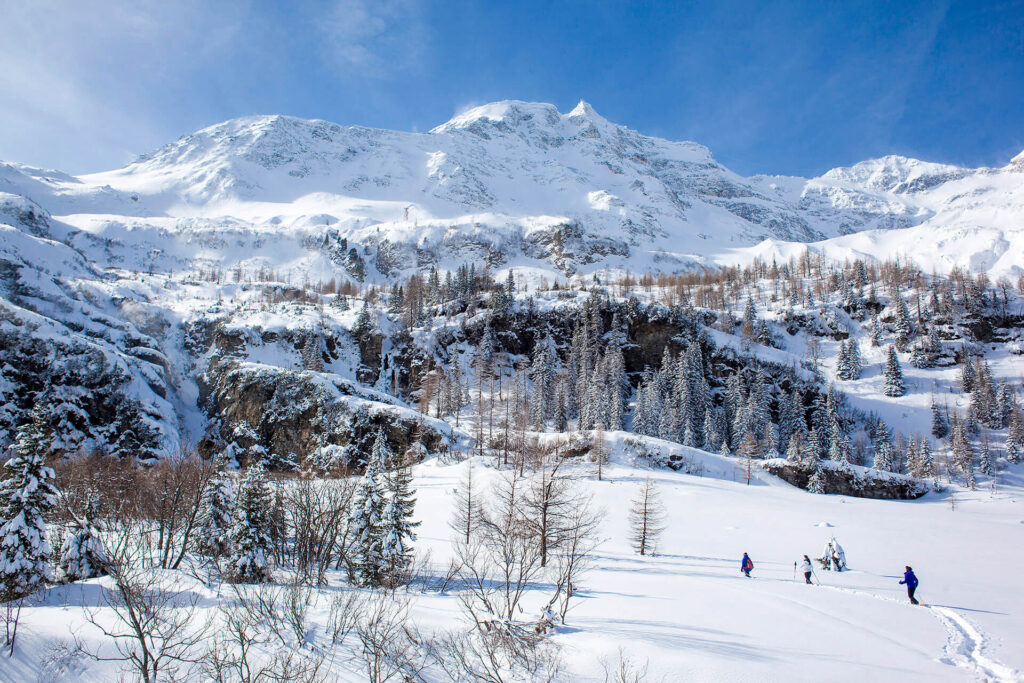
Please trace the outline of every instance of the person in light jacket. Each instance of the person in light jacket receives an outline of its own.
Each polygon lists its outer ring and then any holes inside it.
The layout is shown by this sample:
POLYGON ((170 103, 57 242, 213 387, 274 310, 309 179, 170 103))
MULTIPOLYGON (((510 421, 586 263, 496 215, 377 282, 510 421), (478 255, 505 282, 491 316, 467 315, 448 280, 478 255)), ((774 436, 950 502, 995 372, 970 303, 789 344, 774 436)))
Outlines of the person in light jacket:
POLYGON ((812 584, 811 578, 813 570, 812 566, 811 561, 807 555, 805 554, 801 563, 801 571, 803 572, 806 584, 812 584))

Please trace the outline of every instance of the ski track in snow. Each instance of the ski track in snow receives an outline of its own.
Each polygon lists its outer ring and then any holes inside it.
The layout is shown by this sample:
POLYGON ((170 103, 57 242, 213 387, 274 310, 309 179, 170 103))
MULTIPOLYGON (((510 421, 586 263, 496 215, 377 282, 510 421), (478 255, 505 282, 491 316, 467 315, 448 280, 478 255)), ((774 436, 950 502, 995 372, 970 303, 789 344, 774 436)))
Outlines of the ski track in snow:
POLYGON ((939 661, 959 667, 974 669, 980 679, 990 681, 1019 681, 1024 680, 1017 671, 1005 666, 984 654, 985 638, 983 633, 968 620, 951 609, 938 607, 926 607, 936 615, 946 628, 948 636, 945 648, 946 656, 939 661))
MULTIPOLYGON (((922 602, 922 606, 936 616, 943 625, 947 633, 947 641, 944 647, 945 655, 939 658, 940 662, 956 667, 974 670, 977 680, 1006 682, 1013 683, 1024 680, 1020 673, 988 656, 983 652, 986 642, 985 634, 967 619, 949 608, 929 606, 922 602)), ((866 591, 826 585, 818 582, 818 586, 836 591, 867 596, 880 600, 902 603, 902 601, 866 591)))

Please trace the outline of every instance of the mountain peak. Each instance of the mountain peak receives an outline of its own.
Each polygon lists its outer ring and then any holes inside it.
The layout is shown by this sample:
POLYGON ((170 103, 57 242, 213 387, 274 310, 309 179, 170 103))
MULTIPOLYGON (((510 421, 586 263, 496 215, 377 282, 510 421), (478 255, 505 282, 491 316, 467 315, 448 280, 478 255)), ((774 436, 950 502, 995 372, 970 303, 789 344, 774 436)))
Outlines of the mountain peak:
POLYGON ((554 126, 562 117, 552 104, 511 100, 504 100, 472 107, 458 114, 445 123, 435 128, 430 132, 437 133, 469 128, 485 123, 494 125, 503 123, 512 127, 524 121, 539 120, 554 126))

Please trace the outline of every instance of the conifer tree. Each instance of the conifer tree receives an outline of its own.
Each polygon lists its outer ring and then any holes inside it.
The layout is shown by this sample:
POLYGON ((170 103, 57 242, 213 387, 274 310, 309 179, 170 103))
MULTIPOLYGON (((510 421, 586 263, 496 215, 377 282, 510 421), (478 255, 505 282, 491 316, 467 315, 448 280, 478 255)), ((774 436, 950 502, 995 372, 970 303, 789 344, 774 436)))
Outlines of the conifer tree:
POLYGON ((1011 415, 1015 408, 1016 400, 1013 390, 1004 380, 1000 385, 998 396, 998 421, 997 428, 1004 428, 1009 426, 1010 419, 1011 415))
POLYGON ((261 583, 270 581, 271 577, 270 565, 272 496, 267 483, 263 461, 256 461, 248 470, 239 490, 236 519, 231 535, 232 552, 230 556, 230 565, 234 581, 244 583, 261 583))
POLYGON ((849 464, 850 454, 850 446, 849 439, 839 426, 837 421, 833 425, 830 437, 829 459, 841 464, 849 464))
POLYGON ((807 490, 809 493, 818 494, 824 494, 825 492, 824 480, 821 466, 819 465, 814 471, 812 475, 808 481, 807 490))
POLYGON ((802 461, 803 455, 801 444, 801 437, 799 433, 794 433, 789 440, 786 452, 786 460, 791 464, 796 464, 802 461))
POLYGON ((761 445, 762 447, 762 457, 765 459, 774 459, 780 457, 777 440, 775 436, 775 429, 770 421, 765 423, 764 432, 761 445))
POLYGON ((939 407, 933 396, 931 404, 931 411, 932 415, 931 424, 931 433, 934 438, 939 439, 945 438, 949 431, 949 426, 943 409, 939 407))
POLYGON ((533 382, 533 396, 531 402, 532 421, 535 429, 542 430, 545 422, 550 416, 553 397, 554 366, 555 362, 552 342, 550 336, 546 336, 535 348, 533 361, 531 365, 531 378, 533 382))
POLYGON ((890 434, 884 424, 880 424, 875 427, 874 444, 874 452, 873 467, 880 471, 895 471, 895 455, 891 440, 890 434))
POLYGON ((846 380, 850 379, 850 374, 848 360, 847 342, 844 340, 840 342, 836 364, 836 376, 840 379, 846 380))
POLYGON ((227 470, 228 464, 228 454, 226 453, 219 458, 217 471, 208 483, 203 495, 199 522, 196 535, 199 552, 215 560, 230 554, 231 548, 230 540, 235 512, 235 495, 233 483, 227 470))
POLYGON ((358 558, 358 575, 365 586, 376 587, 380 586, 384 577, 384 536, 386 531, 383 525, 383 514, 386 503, 386 483, 384 479, 384 472, 390 451, 383 434, 383 430, 379 429, 361 481, 352 512, 353 537, 358 558))
POLYGON ((743 324, 741 329, 741 333, 744 339, 753 340, 756 338, 757 312, 752 296, 748 296, 745 308, 744 315, 743 324))
POLYGON ((383 582, 392 587, 400 583, 412 561, 412 543, 417 539, 414 530, 421 523, 413 521, 416 500, 412 486, 412 473, 409 467, 403 466, 394 470, 388 478, 389 498, 381 517, 381 524, 383 532, 383 542, 381 555, 382 575, 383 582))
POLYGON ((903 396, 906 392, 903 377, 896 350, 892 345, 888 349, 886 363, 884 369, 884 387, 883 392, 886 396, 895 397, 903 396))
POLYGON ((964 349, 961 354, 960 388, 965 393, 971 393, 975 388, 975 368, 971 358, 964 349))
POLYGON ((905 351, 912 331, 913 327, 906 304, 901 295, 897 293, 895 296, 896 300, 896 310, 894 327, 895 331, 895 345, 899 351, 905 351))
POLYGON ((975 458, 973 449, 967 435, 967 429, 962 420, 956 419, 953 423, 951 429, 951 442, 953 464, 963 472, 966 486, 973 488, 974 483, 974 462, 975 458))
POLYGON ((859 346, 859 342, 855 339, 851 338, 848 342, 847 347, 847 369, 848 375, 847 379, 851 380, 855 380, 860 378, 862 371, 862 361, 859 346))
POLYGON ((312 330, 307 334, 302 351, 302 364, 304 369, 320 372, 324 370, 322 350, 322 340, 320 330, 312 330))
POLYGON ((991 476, 995 473, 995 468, 992 459, 987 437, 982 443, 981 452, 979 458, 979 468, 984 475, 991 476))
POLYGON ((1008 462, 1015 464, 1021 461, 1024 456, 1024 417, 1019 409, 1014 409, 1011 414, 1008 423, 1006 442, 1006 458, 1008 462))
POLYGON ((8 476, 0 485, 0 499, 3 503, 0 519, 0 602, 14 600, 37 591, 53 578, 45 516, 56 504, 58 491, 52 482, 55 475, 53 469, 44 464, 45 457, 51 452, 52 430, 45 420, 42 404, 38 402, 28 422, 20 427, 12 450, 14 455, 6 463, 8 476))
POLYGON ((606 378, 606 397, 605 401, 607 417, 606 423, 607 429, 618 430, 623 429, 625 422, 626 404, 630 391, 629 381, 626 375, 624 358, 620 347, 616 345, 609 348, 605 356, 606 378))
POLYGON ((871 332, 870 337, 872 347, 877 347, 881 345, 882 327, 876 310, 872 315, 871 324, 871 332))
POLYGON ((934 475, 934 460, 931 452, 931 448, 927 438, 922 438, 918 452, 915 470, 912 472, 913 476, 920 478, 926 478, 934 475))
POLYGON ((100 534, 104 531, 105 526, 99 518, 99 496, 93 493, 89 498, 83 517, 75 519, 77 529, 64 541, 58 568, 62 579, 68 583, 106 575, 109 564, 109 560, 103 548, 100 534))
POLYGON ((721 411, 718 409, 713 409, 709 406, 705 411, 705 431, 703 448, 710 452, 714 452, 720 449, 723 439, 719 422, 721 411))

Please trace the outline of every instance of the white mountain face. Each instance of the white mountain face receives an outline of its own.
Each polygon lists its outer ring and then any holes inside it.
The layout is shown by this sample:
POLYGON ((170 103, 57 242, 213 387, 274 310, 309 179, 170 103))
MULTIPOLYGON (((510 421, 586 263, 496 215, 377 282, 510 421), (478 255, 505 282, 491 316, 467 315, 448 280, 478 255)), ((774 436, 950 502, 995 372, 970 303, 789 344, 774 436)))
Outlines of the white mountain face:
MULTIPOLYGON (((967 169, 892 156, 833 170, 815 179, 767 176, 741 177, 719 164, 703 146, 648 137, 605 120, 583 101, 566 115, 547 104, 506 101, 473 108, 427 133, 404 133, 277 116, 245 117, 209 127, 144 156, 123 169, 78 177, 11 164, 0 166, 0 191, 28 197, 73 227, 100 236, 131 230, 137 250, 126 239, 121 264, 147 269, 182 268, 197 260, 232 267, 240 260, 268 267, 330 272, 332 247, 343 239, 374 254, 386 240, 382 261, 370 259, 381 275, 437 264, 442 267, 483 259, 493 266, 532 266, 566 275, 605 267, 670 271, 735 258, 735 251, 766 240, 810 243, 859 232, 924 227, 921 233, 976 234, 982 237, 969 252, 935 253, 938 267, 958 264, 1011 273, 1020 266, 999 256, 1017 253, 1024 206, 1024 167, 1020 157, 1002 169, 967 169), (216 248, 227 237, 237 249, 216 248), (198 241, 206 246, 201 252, 187 246, 198 241)), ((885 258, 886 253, 862 240, 867 255, 885 258)), ((908 232, 908 248, 920 241, 908 232)))

